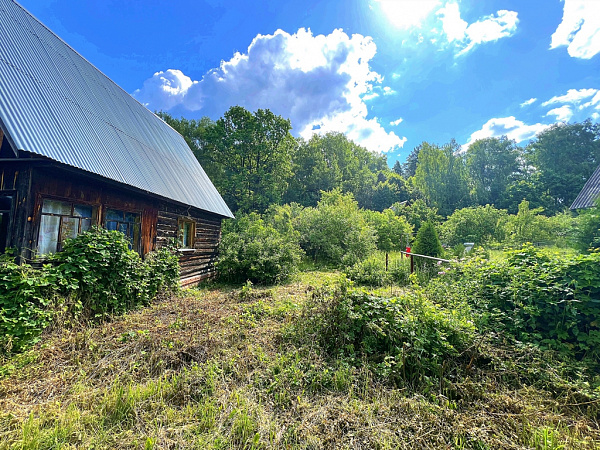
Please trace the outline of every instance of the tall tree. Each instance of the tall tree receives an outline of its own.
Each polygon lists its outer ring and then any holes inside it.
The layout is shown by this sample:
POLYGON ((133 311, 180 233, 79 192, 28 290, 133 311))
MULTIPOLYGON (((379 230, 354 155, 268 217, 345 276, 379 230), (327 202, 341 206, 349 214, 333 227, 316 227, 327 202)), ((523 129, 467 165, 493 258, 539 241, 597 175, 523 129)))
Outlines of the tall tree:
POLYGON ((536 168, 540 175, 541 190, 552 199, 552 204, 546 212, 553 213, 569 207, 589 177, 600 163, 600 123, 593 124, 589 119, 581 123, 565 124, 557 124, 542 132, 537 137, 528 147, 528 156, 530 161, 536 168))
POLYGON ((448 216, 456 209, 465 206, 468 201, 467 175, 463 157, 457 153, 459 147, 453 139, 451 142, 441 147, 424 142, 419 153, 418 162, 414 177, 411 178, 413 185, 426 200, 430 206, 436 207, 441 215, 448 216))
POLYGON ((215 168, 213 180, 232 210, 242 212, 264 212, 269 205, 280 202, 291 174, 291 154, 295 141, 290 134, 291 124, 288 120, 274 114, 271 111, 260 109, 253 114, 240 106, 233 106, 215 123, 205 129, 198 141, 203 157, 209 160, 215 168))
POLYGON ((470 179, 473 198, 480 205, 492 204, 501 207, 506 189, 515 178, 519 170, 518 158, 519 154, 515 141, 504 136, 500 138, 487 138, 475 141, 468 149, 465 154, 466 165, 470 179))

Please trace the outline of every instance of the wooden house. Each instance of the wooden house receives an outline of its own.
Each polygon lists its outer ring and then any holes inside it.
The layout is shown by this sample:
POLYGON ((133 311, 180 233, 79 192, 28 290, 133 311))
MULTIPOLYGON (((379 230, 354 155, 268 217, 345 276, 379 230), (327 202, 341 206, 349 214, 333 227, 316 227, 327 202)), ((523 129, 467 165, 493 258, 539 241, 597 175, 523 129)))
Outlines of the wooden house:
POLYGON ((30 260, 60 250, 63 242, 95 224, 126 233, 133 249, 144 255, 174 239, 179 243, 182 285, 190 285, 213 275, 222 219, 233 216, 186 143, 183 137, 118 86, 14 1, 0 0, 0 251, 10 247, 16 248, 23 259, 30 260))
POLYGON ((586 182, 584 186, 574 201, 570 208, 571 210, 591 208, 595 206, 596 202, 600 196, 600 165, 586 182))

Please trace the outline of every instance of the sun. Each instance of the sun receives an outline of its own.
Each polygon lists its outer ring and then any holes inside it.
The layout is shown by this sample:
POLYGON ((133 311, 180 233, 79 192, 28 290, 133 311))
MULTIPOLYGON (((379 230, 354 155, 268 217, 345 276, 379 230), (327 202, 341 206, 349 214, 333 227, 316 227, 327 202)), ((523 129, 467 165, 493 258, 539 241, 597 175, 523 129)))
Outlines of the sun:
POLYGON ((435 8, 441 5, 441 0, 375 0, 375 2, 381 9, 387 18, 395 27, 405 29, 413 27, 419 27, 424 20, 432 13, 435 8))

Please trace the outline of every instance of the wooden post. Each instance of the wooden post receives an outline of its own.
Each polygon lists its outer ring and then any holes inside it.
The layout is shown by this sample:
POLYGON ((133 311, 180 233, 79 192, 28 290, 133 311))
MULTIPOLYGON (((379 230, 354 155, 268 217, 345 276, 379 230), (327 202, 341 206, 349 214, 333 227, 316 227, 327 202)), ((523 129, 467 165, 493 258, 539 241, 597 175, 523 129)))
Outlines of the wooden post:
POLYGON ((389 255, 386 251, 385 260, 385 269, 387 273, 388 270, 388 259, 389 255))
POLYGON ((410 267, 411 275, 414 271, 414 261, 413 256, 414 255, 410 254, 410 267))

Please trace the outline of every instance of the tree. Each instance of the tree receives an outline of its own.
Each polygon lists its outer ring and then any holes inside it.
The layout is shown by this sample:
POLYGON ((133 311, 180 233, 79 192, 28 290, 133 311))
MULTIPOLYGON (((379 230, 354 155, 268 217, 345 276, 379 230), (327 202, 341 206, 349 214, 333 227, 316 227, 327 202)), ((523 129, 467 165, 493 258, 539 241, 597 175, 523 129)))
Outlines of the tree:
POLYGON ((239 106, 233 106, 217 122, 207 128, 202 134, 199 145, 203 158, 208 159, 214 168, 213 181, 232 210, 242 212, 264 212, 270 204, 280 203, 291 174, 291 156, 295 141, 289 132, 291 128, 290 121, 274 114, 270 111, 259 109, 254 114, 239 106))
POLYGON ((552 203, 547 210, 548 213, 554 213, 569 207, 589 177, 600 163, 600 123, 593 124, 589 119, 581 123, 567 124, 557 124, 542 132, 538 136, 528 147, 528 159, 540 174, 539 181, 542 192, 546 193, 551 199, 552 203))
POLYGON ((419 153, 418 162, 415 174, 411 179, 413 185, 425 199, 429 205, 436 207, 441 215, 449 215, 457 208, 464 206, 468 199, 468 191, 466 170, 463 158, 457 152, 458 146, 454 140, 442 147, 424 142, 419 153))
POLYGON ((500 210, 488 205, 483 206, 469 207, 457 210, 441 225, 441 234, 443 242, 448 245, 453 246, 467 242, 472 242, 478 245, 494 240, 498 242, 502 241, 504 237, 504 229, 503 225, 507 215, 505 210, 500 210))
POLYGON ((492 204, 498 206, 502 203, 505 192, 518 173, 519 169, 518 157, 519 153, 515 141, 504 136, 500 138, 487 138, 476 141, 470 145, 465 154, 466 167, 472 184, 471 188, 474 199, 479 205, 492 204))
MULTIPOLYGON (((435 257, 440 257, 444 253, 435 227, 432 222, 429 221, 424 223, 422 227, 418 231, 417 236, 413 245, 412 253, 435 257)), ((433 265, 433 262, 424 258, 417 258, 421 261, 417 264, 421 267, 425 267, 433 265)))

